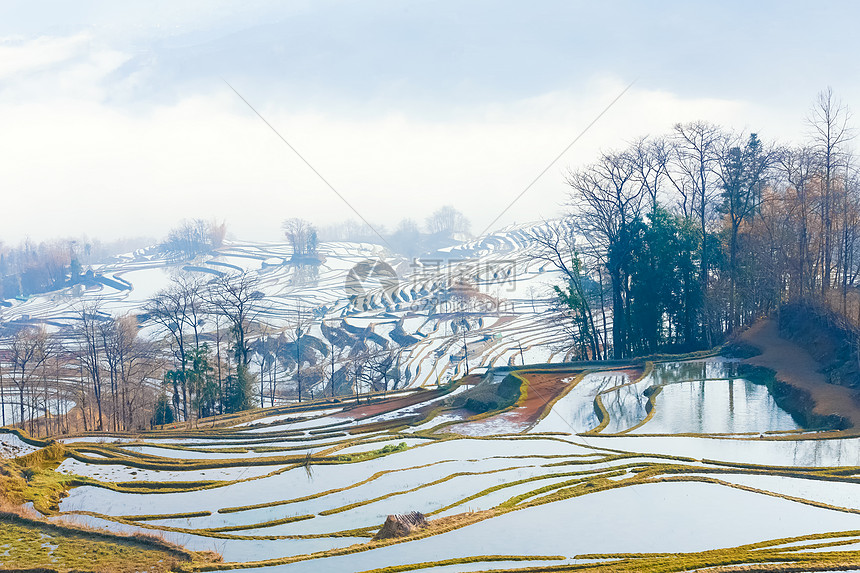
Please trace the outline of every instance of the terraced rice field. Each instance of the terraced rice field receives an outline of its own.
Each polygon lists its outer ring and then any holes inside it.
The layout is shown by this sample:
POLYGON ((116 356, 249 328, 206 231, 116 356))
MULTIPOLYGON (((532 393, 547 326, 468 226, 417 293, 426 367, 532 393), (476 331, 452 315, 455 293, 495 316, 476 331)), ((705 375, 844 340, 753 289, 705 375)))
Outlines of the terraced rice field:
MULTIPOLYGON (((78 323, 81 306, 99 300, 102 311, 116 316, 140 313, 148 300, 170 285, 170 278, 179 273, 205 282, 221 275, 247 274, 255 279, 262 294, 254 330, 267 333, 252 335, 274 339, 284 332, 293 333, 298 316, 314 317, 306 333, 306 347, 319 349, 351 345, 359 338, 399 351, 403 373, 398 387, 429 387, 461 377, 468 370, 528 362, 562 362, 566 357, 565 334, 547 313, 553 285, 559 281, 558 273, 533 257, 534 246, 528 239, 529 225, 519 225, 479 239, 435 252, 413 261, 374 244, 331 242, 320 245, 323 262, 318 266, 296 266, 288 263, 293 252, 288 243, 234 242, 190 262, 175 262, 154 248, 133 252, 93 268, 95 279, 89 287, 76 286, 22 300, 12 299, 0 304, 0 322, 12 325, 44 325, 50 330, 62 334, 78 323), (349 272, 362 267, 375 269, 377 264, 391 269, 395 275, 383 281, 371 271, 367 280, 349 282, 349 272), (451 301, 452 287, 468 282, 472 295, 466 308, 451 301)), ((292 384, 294 363, 279 367, 282 388, 292 384)), ((164 334, 150 321, 141 332, 152 339, 164 334)), ((324 384, 308 388, 309 394, 325 392, 324 384)), ((322 354, 302 359, 321 362, 326 358, 322 354)), ((215 322, 209 320, 203 330, 214 329, 215 322)))
MULTIPOLYGON (((34 506, 56 522, 81 524, 118 533, 152 533, 192 551, 215 551, 223 557, 219 563, 177 552, 183 570, 326 571, 532 571, 541 570, 676 571, 738 566, 801 571, 857 569, 860 558, 860 438, 848 432, 814 432, 803 429, 775 402, 767 386, 742 378, 733 362, 702 357, 682 362, 594 364, 569 363, 562 330, 550 319, 548 289, 559 277, 532 256, 525 225, 436 253, 437 257, 412 263, 369 244, 326 243, 324 263, 311 269, 289 265, 290 248, 283 244, 235 243, 182 267, 152 252, 142 250, 95 269, 100 286, 67 290, 12 302, 0 309, 0 320, 17 324, 40 323, 61 331, 73 324, 80 303, 99 299, 115 315, 136 311, 179 270, 204 277, 243 272, 256 275, 265 298, 259 317, 273 337, 289 328, 299 308, 315 317, 307 335, 326 348, 361 338, 399 351, 404 375, 392 393, 372 394, 369 387, 341 400, 315 400, 204 421, 199 428, 176 427, 137 434, 97 434, 65 437, 53 446, 3 433, 0 448, 2 457, 50 454, 47 477, 72 488, 62 500, 34 499, 34 506), (468 397, 497 388, 506 380, 517 380, 521 391, 514 405, 480 414, 463 406, 468 397), (424 513, 430 524, 407 537, 373 540, 388 514, 424 513), (365 285, 357 295, 344 280, 349 270, 369 262, 396 268, 397 280, 365 285), (465 278, 478 292, 468 313, 452 312, 446 295, 465 278)), ((50 411, 68 410, 70 394, 59 393, 36 400, 50 411)), ((285 389, 293 376, 287 364, 279 372, 285 389)), ((318 399, 325 388, 309 388, 318 399)), ((286 392, 275 403, 290 403, 286 392)))
MULTIPOLYGON (((860 439, 846 434, 804 432, 775 404, 765 388, 735 375, 733 364, 714 358, 601 371, 545 366, 511 371, 523 381, 519 401, 510 409, 476 416, 451 403, 470 389, 460 382, 437 390, 417 390, 370 403, 326 402, 256 411, 253 418, 223 418, 214 429, 167 429, 134 436, 83 436, 63 440, 64 458, 55 471, 81 477, 50 519, 79 523, 116 532, 151 532, 194 551, 212 550, 222 554, 223 562, 183 565, 185 569, 275 571, 461 571, 607 570, 676 571, 742 564, 805 571, 843 569, 860 562, 860 439), (424 512, 430 525, 405 538, 372 540, 388 514, 424 512)), ((488 381, 509 375, 510 370, 489 373, 488 381)))

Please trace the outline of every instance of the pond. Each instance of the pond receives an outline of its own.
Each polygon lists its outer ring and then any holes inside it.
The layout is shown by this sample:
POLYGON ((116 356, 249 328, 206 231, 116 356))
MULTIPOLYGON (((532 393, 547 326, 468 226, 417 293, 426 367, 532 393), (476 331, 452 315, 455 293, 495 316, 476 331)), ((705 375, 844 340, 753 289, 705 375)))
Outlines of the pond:
POLYGON ((640 381, 633 383, 625 373, 603 372, 589 374, 556 403, 549 415, 533 428, 532 432, 556 432, 581 433, 597 428, 600 422, 594 400, 599 396, 610 417, 601 433, 608 434, 628 432, 641 434, 716 433, 740 433, 797 430, 800 426, 776 402, 765 385, 756 384, 737 375, 736 363, 720 360, 656 363, 651 372, 640 381), (649 396, 656 391, 654 413, 649 418, 649 396))
POLYGON ((790 415, 778 405, 765 385, 757 384, 736 375, 736 363, 719 361, 688 362, 656 364, 648 379, 649 387, 661 389, 656 398, 656 408, 652 419, 633 432, 639 433, 739 433, 795 430, 800 428, 790 415))

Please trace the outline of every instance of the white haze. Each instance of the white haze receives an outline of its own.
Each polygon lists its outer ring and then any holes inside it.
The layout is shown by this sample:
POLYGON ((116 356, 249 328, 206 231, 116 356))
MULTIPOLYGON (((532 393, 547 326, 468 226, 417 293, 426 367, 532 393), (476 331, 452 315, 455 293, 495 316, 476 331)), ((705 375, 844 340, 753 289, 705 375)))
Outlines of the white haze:
MULTIPOLYGON (((812 67, 794 42, 776 45, 831 12, 779 11, 780 5, 702 7, 700 32, 682 25, 688 11, 681 2, 650 13, 632 2, 608 7, 553 2, 529 12, 511 3, 463 6, 453 13, 443 1, 398 5, 343 2, 157 3, 153 9, 93 0, 73 9, 60 1, 43 4, 11 2, 0 14, 0 242, 85 234, 108 240, 124 236, 162 236, 183 217, 226 220, 232 235, 248 240, 278 240, 283 218, 299 216, 323 226, 356 216, 223 82, 229 82, 368 220, 391 229, 404 216, 420 221, 435 208, 450 203, 470 217, 473 233, 483 230, 630 82, 637 82, 493 227, 556 216, 564 207, 566 169, 592 161, 599 150, 617 147, 638 136, 667 133, 675 122, 704 119, 782 142, 802 138, 807 107, 850 51, 834 49, 850 40, 850 35, 834 35, 831 57, 812 67), (708 66, 699 60, 706 46, 713 58, 708 66), (649 21, 658 32, 642 42, 649 21), (774 79, 790 80, 793 90, 782 87, 774 79), (354 21, 373 26, 363 33, 354 21), (735 28, 723 25, 737 16, 735 28)), ((833 87, 849 100, 857 86, 845 79, 833 87)))

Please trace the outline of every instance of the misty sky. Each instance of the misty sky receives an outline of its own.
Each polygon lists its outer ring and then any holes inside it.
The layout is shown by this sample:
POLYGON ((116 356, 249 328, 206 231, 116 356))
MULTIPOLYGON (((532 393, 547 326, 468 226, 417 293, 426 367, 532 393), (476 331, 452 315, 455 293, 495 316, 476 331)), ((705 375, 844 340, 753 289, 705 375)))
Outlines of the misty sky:
POLYGON ((850 108, 860 108, 858 3, 801 2, 335 2, 117 1, 51 2, 3 0, 0 9, 0 242, 84 234, 105 239, 134 235, 163 236, 180 218, 225 218, 234 237, 251 240, 278 240, 281 220, 297 215, 325 225, 355 216, 223 82, 231 83, 310 163, 370 221, 393 228, 403 216, 421 220, 436 207, 450 203, 466 213, 478 233, 631 81, 637 83, 497 224, 556 216, 565 202, 564 170, 592 160, 598 150, 618 147, 638 135, 666 133, 676 121, 706 119, 783 142, 800 140, 807 130, 803 120, 817 92, 829 85, 850 108))

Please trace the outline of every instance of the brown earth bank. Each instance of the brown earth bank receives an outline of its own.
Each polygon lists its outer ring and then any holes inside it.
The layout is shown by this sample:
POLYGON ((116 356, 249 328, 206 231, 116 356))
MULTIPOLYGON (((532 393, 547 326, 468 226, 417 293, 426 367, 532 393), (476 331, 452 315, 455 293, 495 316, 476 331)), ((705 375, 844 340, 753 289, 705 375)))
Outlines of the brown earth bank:
POLYGON ((837 416, 845 419, 856 429, 860 428, 860 407, 855 399, 855 391, 847 387, 828 383, 828 378, 822 371, 822 364, 815 360, 807 350, 798 344, 780 336, 777 321, 768 317, 755 323, 740 336, 741 340, 756 347, 761 350, 761 354, 745 360, 749 364, 765 367, 775 371, 777 380, 809 394, 812 412, 822 417, 837 416))
POLYGON ((779 335, 798 344, 809 352, 814 359, 822 365, 822 373, 826 376, 829 383, 849 387, 860 391, 860 331, 856 325, 827 307, 806 303, 793 303, 782 306, 778 316, 779 335))
POLYGON ((411 406, 444 395, 444 391, 434 390, 424 392, 418 392, 402 397, 384 399, 378 402, 344 409, 343 411, 331 415, 332 418, 350 418, 356 420, 362 420, 372 416, 411 406))

